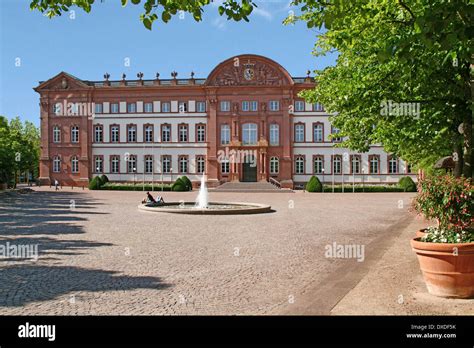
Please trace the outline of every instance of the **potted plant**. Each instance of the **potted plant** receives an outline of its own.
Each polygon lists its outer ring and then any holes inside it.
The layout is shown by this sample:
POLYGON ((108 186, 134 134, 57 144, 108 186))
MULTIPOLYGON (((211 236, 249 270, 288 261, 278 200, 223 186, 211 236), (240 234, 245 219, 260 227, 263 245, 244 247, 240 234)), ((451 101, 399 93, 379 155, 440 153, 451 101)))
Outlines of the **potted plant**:
POLYGON ((411 240, 411 245, 416 254, 429 292, 435 296, 466 298, 474 297, 474 231, 472 227, 474 219, 474 186, 469 178, 456 178, 450 175, 428 177, 418 182, 418 193, 413 202, 414 209, 428 219, 437 221, 437 226, 431 226, 426 229, 427 234, 422 237, 417 237, 411 240))

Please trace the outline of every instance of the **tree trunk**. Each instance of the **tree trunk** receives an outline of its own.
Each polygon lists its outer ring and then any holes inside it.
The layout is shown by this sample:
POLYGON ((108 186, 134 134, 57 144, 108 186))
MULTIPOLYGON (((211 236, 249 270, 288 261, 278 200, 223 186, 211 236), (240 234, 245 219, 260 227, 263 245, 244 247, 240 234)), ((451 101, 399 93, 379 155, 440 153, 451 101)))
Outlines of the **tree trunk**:
POLYGON ((456 136, 455 139, 453 150, 453 158, 455 162, 455 167, 453 171, 453 175, 456 177, 461 177, 461 176, 463 172, 463 151, 460 139, 460 137, 456 136))
POLYGON ((474 86, 472 82, 474 78, 471 74, 470 63, 468 60, 463 66, 463 69, 461 73, 462 78, 465 83, 465 95, 466 107, 463 113, 463 135, 464 139, 463 144, 463 176, 470 179, 473 175, 473 160, 472 141, 473 114, 471 108, 472 99, 474 86))

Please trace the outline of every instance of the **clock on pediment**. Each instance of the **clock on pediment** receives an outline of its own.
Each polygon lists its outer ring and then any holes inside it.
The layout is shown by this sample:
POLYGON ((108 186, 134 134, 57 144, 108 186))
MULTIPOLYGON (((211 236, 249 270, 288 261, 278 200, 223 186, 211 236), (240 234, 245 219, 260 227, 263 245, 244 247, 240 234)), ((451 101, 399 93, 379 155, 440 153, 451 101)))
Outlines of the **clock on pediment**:
POLYGON ((244 68, 243 72, 244 78, 245 80, 250 81, 254 79, 255 75, 255 73, 254 68, 255 64, 251 64, 250 61, 248 63, 244 64, 244 68))

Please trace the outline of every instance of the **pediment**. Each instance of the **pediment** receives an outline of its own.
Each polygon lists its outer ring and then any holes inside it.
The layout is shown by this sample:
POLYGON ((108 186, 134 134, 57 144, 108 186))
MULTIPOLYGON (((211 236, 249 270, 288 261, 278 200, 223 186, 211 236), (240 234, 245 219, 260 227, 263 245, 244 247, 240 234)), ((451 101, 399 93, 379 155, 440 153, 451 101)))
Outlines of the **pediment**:
POLYGON ((286 70, 277 63, 267 58, 254 55, 242 55, 227 60, 221 63, 212 71, 207 80, 207 85, 214 86, 279 86, 292 84, 293 82, 286 70))
POLYGON ((46 81, 41 83, 40 85, 35 88, 35 91, 43 91, 47 90, 58 91, 64 91, 82 89, 87 88, 91 88, 86 83, 70 74, 62 72, 54 77, 46 81))

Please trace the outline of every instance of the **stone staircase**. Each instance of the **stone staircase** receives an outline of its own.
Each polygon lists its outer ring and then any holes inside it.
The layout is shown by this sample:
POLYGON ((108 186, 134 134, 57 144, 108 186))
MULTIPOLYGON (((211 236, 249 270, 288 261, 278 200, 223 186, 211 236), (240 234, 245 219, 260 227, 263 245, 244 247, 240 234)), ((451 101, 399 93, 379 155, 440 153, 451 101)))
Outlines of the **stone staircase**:
POLYGON ((268 182, 263 181, 261 182, 227 182, 213 189, 209 189, 210 191, 217 192, 241 192, 264 193, 283 193, 294 192, 289 189, 281 189, 274 185, 268 182))

